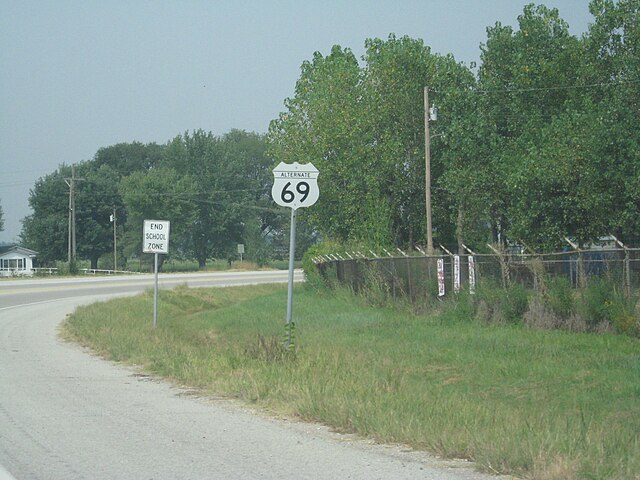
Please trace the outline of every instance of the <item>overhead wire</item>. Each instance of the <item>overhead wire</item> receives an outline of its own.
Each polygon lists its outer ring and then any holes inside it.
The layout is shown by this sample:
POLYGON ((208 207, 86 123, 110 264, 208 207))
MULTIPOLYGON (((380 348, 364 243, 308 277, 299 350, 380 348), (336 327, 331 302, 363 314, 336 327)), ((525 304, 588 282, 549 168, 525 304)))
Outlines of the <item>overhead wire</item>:
POLYGON ((476 93, 481 93, 485 94, 494 93, 523 93, 539 91, 548 91, 571 90, 581 89, 600 88, 630 84, 640 84, 640 79, 636 80, 622 80, 581 85, 573 85, 555 86, 541 87, 519 88, 493 89, 473 90, 476 93))

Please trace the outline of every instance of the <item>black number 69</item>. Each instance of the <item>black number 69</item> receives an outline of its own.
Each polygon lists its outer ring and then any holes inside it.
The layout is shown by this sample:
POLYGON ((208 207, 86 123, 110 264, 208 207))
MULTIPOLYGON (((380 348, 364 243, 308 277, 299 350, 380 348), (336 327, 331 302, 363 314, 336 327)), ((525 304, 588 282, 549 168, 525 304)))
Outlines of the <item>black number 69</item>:
MULTIPOLYGON (((284 187, 281 193, 281 200, 285 203, 290 203, 294 201, 295 197, 295 193, 288 188, 291 187, 291 182, 287 182, 284 187)), ((310 191, 310 185, 306 182, 298 182, 295 188, 298 194, 303 195, 299 202, 304 202, 308 196, 310 191)))

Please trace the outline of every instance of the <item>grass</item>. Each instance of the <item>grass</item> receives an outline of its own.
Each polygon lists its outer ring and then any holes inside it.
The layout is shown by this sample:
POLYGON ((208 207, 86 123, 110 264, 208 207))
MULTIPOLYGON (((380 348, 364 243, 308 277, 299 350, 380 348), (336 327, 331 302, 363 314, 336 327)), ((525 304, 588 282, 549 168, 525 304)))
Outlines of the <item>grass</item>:
MULTIPOLYGON (((271 269, 284 270, 288 269, 288 260, 270 260, 266 265, 261 266, 254 262, 249 260, 234 260, 230 263, 225 259, 209 259, 202 271, 208 271, 247 270, 271 269)), ((163 263, 162 270, 165 273, 180 272, 190 272, 201 271, 197 261, 193 260, 178 259, 170 258, 163 263)), ((145 259, 145 262, 140 265, 135 265, 135 261, 130 268, 146 271, 152 270, 152 266, 149 262, 149 259, 145 259)), ((299 268, 301 261, 296 262, 296 268, 299 268)))
POLYGON ((150 372, 204 391, 241 399, 272 412, 320 422, 346 432, 356 432, 383 442, 401 443, 445 456, 472 459, 483 470, 536 479, 640 479, 640 342, 625 336, 531 330, 517 325, 487 325, 459 320, 460 315, 417 316, 394 308, 371 308, 349 294, 338 292, 317 293, 303 287, 297 288, 294 303, 297 350, 291 355, 281 349, 286 311, 286 286, 267 285, 224 289, 182 289, 161 292, 157 329, 152 328, 152 294, 80 308, 64 325, 64 334, 115 360, 140 365, 150 372))

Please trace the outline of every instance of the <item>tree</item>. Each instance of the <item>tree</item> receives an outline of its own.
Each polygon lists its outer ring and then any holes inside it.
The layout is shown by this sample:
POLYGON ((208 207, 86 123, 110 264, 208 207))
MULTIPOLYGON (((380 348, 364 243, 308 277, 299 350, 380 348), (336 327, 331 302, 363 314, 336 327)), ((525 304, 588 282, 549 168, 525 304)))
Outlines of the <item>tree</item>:
POLYGON ((516 239, 546 250, 556 249, 563 244, 565 235, 573 238, 582 246, 611 231, 611 214, 615 209, 615 190, 611 186, 609 174, 612 170, 607 157, 602 155, 597 132, 602 126, 599 120, 569 112, 555 118, 548 127, 537 132, 542 140, 522 137, 521 150, 529 153, 518 158, 519 163, 512 163, 506 187, 514 197, 508 213, 512 223, 510 233, 516 239))
POLYGON ((368 129, 375 133, 373 153, 380 158, 383 174, 381 187, 382 195, 391 199, 392 237, 393 243, 410 247, 417 243, 424 243, 426 236, 425 207, 424 86, 430 89, 430 103, 438 108, 438 121, 431 124, 431 166, 434 236, 437 243, 449 243, 454 239, 457 216, 467 192, 451 188, 454 184, 445 180, 446 172, 472 161, 479 152, 477 147, 470 148, 458 139, 475 135, 462 129, 463 122, 473 110, 469 103, 475 82, 472 72, 449 55, 443 56, 433 54, 422 41, 404 37, 399 39, 392 35, 386 40, 366 40, 365 96, 369 103, 367 110, 374 114, 367 117, 373 126, 368 129))
POLYGON ((33 213, 22 220, 21 243, 27 247, 38 252, 39 261, 44 264, 50 263, 59 260, 67 259, 68 251, 68 239, 69 225, 68 188, 64 180, 72 174, 69 166, 62 165, 54 172, 37 180, 29 195, 29 205, 33 213))
POLYGON ((262 169, 266 163, 252 135, 237 131, 233 131, 226 136, 221 138, 200 130, 191 133, 187 132, 174 138, 167 146, 162 164, 173 169, 190 178, 193 185, 190 196, 191 214, 189 218, 191 222, 186 232, 184 240, 184 249, 198 261, 200 268, 204 267, 208 258, 228 256, 242 239, 244 221, 247 214, 247 207, 253 207, 256 188, 263 196, 265 179, 262 169))
POLYGON ((585 60, 582 72, 584 84, 594 86, 586 91, 584 97, 595 106, 590 113, 600 127, 593 133, 598 139, 598 151, 607 168, 602 172, 616 189, 611 189, 615 195, 615 206, 606 216, 611 220, 610 230, 626 243, 637 244, 640 240, 640 134, 637 127, 637 120, 640 115, 640 0, 593 0, 589 8, 595 18, 584 41, 585 60))
MULTIPOLYGON (((113 169, 105 165, 95 170, 93 162, 84 162, 76 166, 76 176, 79 180, 75 181, 76 229, 76 237, 77 253, 80 258, 90 259, 91 268, 96 268, 99 257, 113 248, 113 237, 110 222, 110 215, 114 206, 118 207, 122 205, 118 192, 118 175, 113 169)), ((49 262, 68 259, 69 237, 69 188, 64 180, 71 177, 71 167, 63 165, 57 171, 38 180, 30 193, 29 204, 33 213, 24 219, 21 235, 22 242, 27 246, 39 252, 40 261, 49 262)))
POLYGON ((105 253, 113 251, 113 231, 110 218, 114 208, 122 211, 122 201, 118 190, 119 180, 118 172, 113 168, 105 164, 96 168, 95 162, 87 162, 80 165, 78 172, 79 176, 83 177, 82 181, 77 182, 77 193, 75 202, 76 208, 77 252, 79 256, 90 260, 92 269, 98 269, 98 259, 105 253))
POLYGON ((489 114, 498 128, 498 133, 505 139, 516 138, 524 132, 547 124, 549 120, 566 109, 566 103, 577 94, 570 87, 574 85, 581 65, 579 40, 569 34, 568 25, 559 15, 558 10, 531 4, 525 7, 522 15, 518 17, 519 30, 515 31, 509 26, 504 26, 499 23, 487 29, 487 43, 481 46, 481 66, 479 72, 479 87, 484 93, 489 114))
POLYGON ((145 145, 139 142, 134 142, 130 143, 121 143, 99 149, 94 156, 93 161, 95 168, 99 168, 103 165, 107 165, 113 169, 121 177, 129 175, 137 171, 147 171, 158 165, 162 158, 164 146, 151 143, 145 145))
POLYGON ((354 236, 355 230, 375 222, 367 207, 373 197, 368 192, 375 189, 367 182, 373 177, 374 165, 363 165, 359 161, 370 146, 364 139, 358 138, 359 124, 362 118, 361 72, 356 58, 350 50, 335 46, 326 58, 318 52, 314 53, 312 60, 303 62, 300 77, 296 83, 295 96, 284 101, 287 111, 280 114, 278 119, 271 122, 267 138, 268 154, 279 161, 306 163, 312 162, 321 172, 318 182, 322 193, 318 202, 313 208, 303 212, 302 217, 306 218, 326 235, 344 241, 354 236))
POLYGON ((560 18, 557 10, 531 4, 525 7, 523 14, 518 17, 519 31, 497 24, 488 30, 487 44, 482 46, 482 63, 479 78, 484 113, 495 127, 493 144, 492 177, 500 182, 493 190, 494 197, 502 199, 492 220, 503 241, 527 241, 531 246, 545 249, 556 248, 565 236, 573 236, 582 243, 606 233, 606 209, 611 207, 610 196, 602 182, 602 163, 596 152, 601 149, 592 141, 595 133, 594 103, 579 86, 583 84, 584 44, 569 34, 567 23, 560 18))
MULTIPOLYGON (((365 65, 361 68, 350 50, 335 46, 326 58, 316 51, 312 60, 303 63, 294 96, 285 102, 287 110, 271 123, 268 138, 269 152, 273 157, 286 162, 312 162, 320 171, 319 183, 322 193, 317 206, 308 212, 309 221, 325 236, 342 242, 353 241, 376 245, 396 244, 410 246, 425 239, 425 191, 423 86, 428 85, 438 92, 440 106, 447 113, 438 133, 446 132, 448 121, 458 113, 459 107, 453 90, 470 88, 474 81, 472 73, 449 56, 444 57, 432 54, 422 41, 391 35, 387 40, 374 39, 366 41, 365 65)), ((450 235, 449 216, 444 207, 448 199, 445 193, 438 196, 438 233, 442 239, 450 235)), ((441 146, 436 143, 432 174, 437 183, 444 169, 443 157, 438 155, 441 146)))
POLYGON ((267 155, 264 135, 234 129, 221 138, 225 158, 225 162, 236 165, 236 175, 239 179, 240 188, 234 200, 240 206, 243 230, 241 236, 242 240, 246 245, 246 258, 252 260, 261 265, 267 262, 274 255, 273 240, 274 232, 279 231, 283 228, 283 215, 274 207, 271 195, 271 187, 273 183, 273 176, 272 172, 273 160, 267 155))
POLYGON ((164 166, 159 166, 146 172, 137 171, 122 179, 119 188, 127 214, 123 243, 126 256, 137 256, 142 254, 143 223, 145 219, 169 220, 171 224, 171 252, 179 255, 184 252, 184 246, 187 242, 189 228, 193 220, 193 214, 192 197, 196 187, 194 179, 189 176, 182 176, 174 169, 164 166))

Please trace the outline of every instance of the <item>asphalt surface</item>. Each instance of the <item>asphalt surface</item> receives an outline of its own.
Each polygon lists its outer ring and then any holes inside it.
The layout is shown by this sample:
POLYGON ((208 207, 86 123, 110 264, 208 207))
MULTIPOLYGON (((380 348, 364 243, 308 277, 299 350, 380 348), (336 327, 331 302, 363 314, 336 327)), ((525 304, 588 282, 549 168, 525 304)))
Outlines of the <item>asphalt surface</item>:
MULTIPOLYGON (((496 478, 474 472, 466 462, 443 461, 419 452, 412 452, 397 446, 384 446, 334 433, 322 426, 270 418, 227 400, 207 398, 149 377, 134 369, 104 361, 78 346, 63 342, 57 335, 58 324, 79 305, 137 292, 153 286, 152 276, 67 280, 0 281, 0 480, 145 479, 364 479, 482 480, 496 478)), ((195 286, 286 281, 286 272, 278 272, 279 279, 270 274, 252 272, 244 274, 217 274, 210 277, 162 275, 160 285, 166 288, 183 283, 195 286)))

